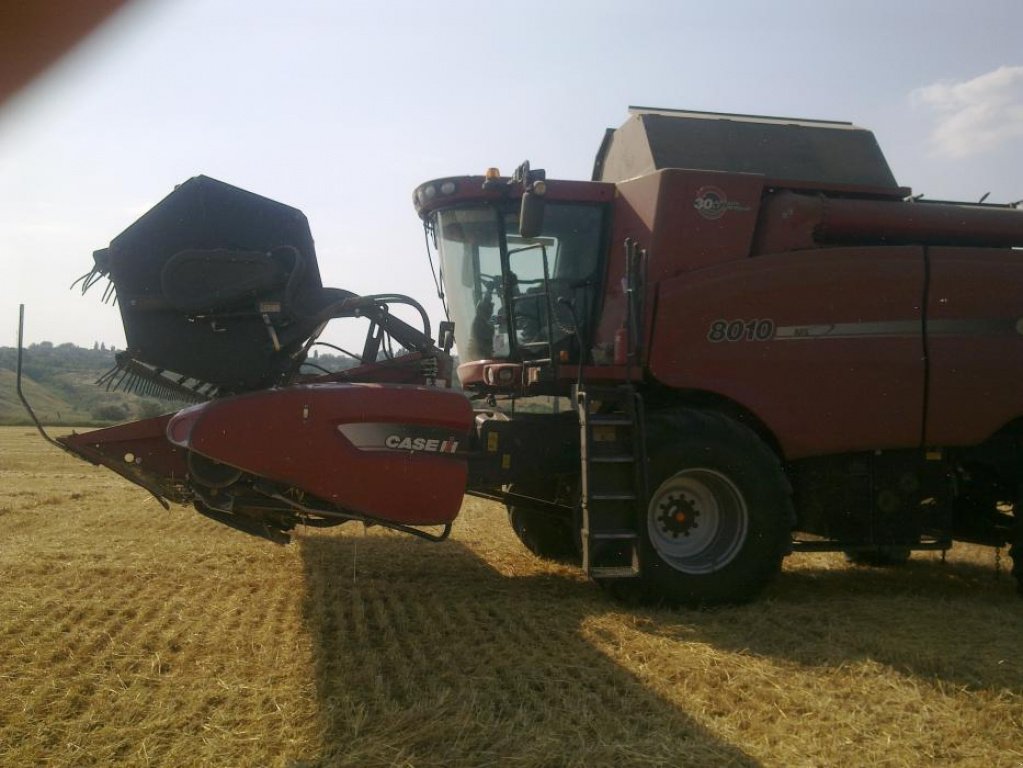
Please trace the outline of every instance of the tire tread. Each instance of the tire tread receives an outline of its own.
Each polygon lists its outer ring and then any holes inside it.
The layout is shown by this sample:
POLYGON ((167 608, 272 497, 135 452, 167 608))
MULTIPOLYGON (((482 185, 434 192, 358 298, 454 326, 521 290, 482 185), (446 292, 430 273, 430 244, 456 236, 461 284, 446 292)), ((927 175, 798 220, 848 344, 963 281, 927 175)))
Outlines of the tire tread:
MULTIPOLYGON (((647 440, 650 467, 652 476, 661 455, 676 451, 689 450, 700 444, 743 454, 750 464, 758 468, 753 472, 768 486, 764 489, 774 507, 766 514, 778 516, 779 530, 766 532, 773 537, 757 553, 757 561, 738 569, 738 575, 685 576, 670 570, 670 566, 658 560, 653 567, 645 566, 639 585, 630 585, 625 590, 611 589, 612 593, 625 592, 633 600, 640 599, 644 602, 663 601, 688 605, 704 605, 745 602, 756 596, 779 572, 782 559, 791 552, 791 531, 797 522, 792 497, 792 489, 778 456, 753 429, 718 411, 678 408, 651 414, 648 418, 647 440)), ((651 477, 651 493, 663 478, 651 477)), ((641 537, 645 538, 645 518, 641 523, 641 537)), ((652 545, 648 545, 650 556, 657 558, 652 545)), ((725 568, 735 570, 731 564, 725 568)))

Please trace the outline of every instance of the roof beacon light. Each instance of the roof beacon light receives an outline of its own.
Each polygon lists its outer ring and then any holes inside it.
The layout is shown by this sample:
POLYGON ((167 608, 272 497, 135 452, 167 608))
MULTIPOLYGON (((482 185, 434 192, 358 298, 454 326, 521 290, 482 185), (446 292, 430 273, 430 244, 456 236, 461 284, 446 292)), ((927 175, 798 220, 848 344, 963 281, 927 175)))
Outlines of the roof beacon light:
POLYGON ((491 167, 486 169, 485 176, 485 181, 495 181, 499 179, 501 175, 499 169, 495 167, 491 167))

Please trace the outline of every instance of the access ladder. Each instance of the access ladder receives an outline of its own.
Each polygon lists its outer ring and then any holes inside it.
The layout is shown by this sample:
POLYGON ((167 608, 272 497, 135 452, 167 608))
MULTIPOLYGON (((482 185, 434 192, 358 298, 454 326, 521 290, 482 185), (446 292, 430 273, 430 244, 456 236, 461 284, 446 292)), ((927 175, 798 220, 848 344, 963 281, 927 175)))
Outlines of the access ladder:
POLYGON ((581 537, 583 568, 594 579, 634 578, 640 574, 639 527, 644 519, 647 499, 643 408, 642 397, 631 384, 607 386, 576 386, 575 399, 581 434, 581 504, 582 514, 581 537))

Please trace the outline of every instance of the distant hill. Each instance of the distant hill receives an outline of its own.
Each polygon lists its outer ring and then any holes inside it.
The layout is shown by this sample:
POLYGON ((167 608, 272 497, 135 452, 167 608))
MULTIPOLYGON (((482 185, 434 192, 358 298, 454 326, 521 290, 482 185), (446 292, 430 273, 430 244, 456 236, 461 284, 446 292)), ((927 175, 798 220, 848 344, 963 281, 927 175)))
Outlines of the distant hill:
MULTIPOLYGON (((114 350, 84 348, 68 343, 57 345, 44 342, 26 347, 23 356, 23 390, 40 421, 48 425, 99 425, 150 417, 178 409, 183 404, 120 392, 110 392, 95 384, 98 378, 114 366, 114 350)), ((17 349, 0 346, 0 425, 31 424, 30 419, 16 393, 17 349)), ((318 355, 311 362, 319 368, 332 371, 351 367, 355 360, 343 356, 318 355)))
MULTIPOLYGON (((120 392, 109 392, 95 385, 97 379, 114 366, 114 350, 88 349, 69 344, 54 345, 48 341, 26 347, 23 357, 23 390, 33 409, 43 423, 51 425, 83 425, 111 423, 156 415, 174 409, 174 405, 151 398, 145 398, 120 392)), ((0 347, 0 424, 27 424, 31 421, 16 394, 16 348, 0 347)))

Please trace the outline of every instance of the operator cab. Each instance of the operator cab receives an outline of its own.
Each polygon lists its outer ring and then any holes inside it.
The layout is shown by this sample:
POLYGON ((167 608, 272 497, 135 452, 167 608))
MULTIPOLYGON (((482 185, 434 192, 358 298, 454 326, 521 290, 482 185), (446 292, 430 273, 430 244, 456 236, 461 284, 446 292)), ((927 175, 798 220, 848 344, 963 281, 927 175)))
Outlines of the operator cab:
POLYGON ((515 390, 527 388, 538 394, 553 390, 559 366, 575 367, 587 361, 603 275, 602 243, 607 212, 598 194, 583 195, 581 199, 562 199, 557 182, 537 187, 544 199, 514 180, 472 177, 427 184, 416 190, 417 204, 428 195, 427 189, 458 189, 448 199, 418 206, 437 251, 448 319, 454 322, 454 336, 460 360, 459 375, 465 388, 515 390), (520 204, 524 189, 530 199, 528 209, 520 204))

